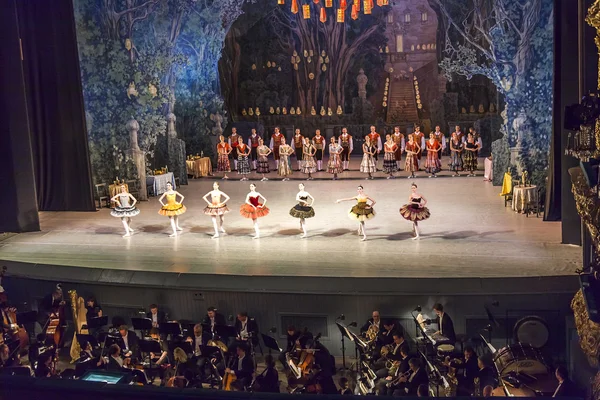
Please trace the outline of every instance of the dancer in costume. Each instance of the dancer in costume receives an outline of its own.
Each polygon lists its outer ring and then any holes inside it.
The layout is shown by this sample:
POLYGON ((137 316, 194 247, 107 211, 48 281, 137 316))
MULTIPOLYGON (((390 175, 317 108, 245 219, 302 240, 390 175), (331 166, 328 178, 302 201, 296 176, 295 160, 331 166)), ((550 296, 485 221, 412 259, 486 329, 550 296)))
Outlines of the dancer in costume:
POLYGON ((460 176, 460 171, 464 171, 463 160, 463 156, 464 144, 459 138, 456 132, 453 132, 450 142, 451 158, 449 168, 455 173, 451 176, 460 176))
MULTIPOLYGON (((235 151, 239 144, 239 138, 241 138, 241 136, 237 134, 237 130, 234 126, 232 129, 232 133, 229 137, 228 139, 228 143, 232 148, 235 151)), ((237 158, 234 158, 237 156, 237 152, 233 153, 234 160, 233 158, 234 164, 234 170, 236 170, 237 172, 238 166, 238 162, 239 162, 237 158)))
POLYGON ((267 199, 258 192, 256 192, 256 185, 250 183, 250 193, 247 194, 245 202, 240 208, 240 214, 245 218, 252 219, 255 232, 253 239, 257 239, 260 237, 260 233, 258 223, 258 218, 268 215, 269 209, 265 206, 267 199))
POLYGON ((384 152, 383 171, 388 174, 387 179, 392 179, 396 177, 392 174, 398 170, 397 159, 398 149, 398 145, 392 137, 393 136, 388 134, 386 137, 386 142, 384 145, 384 152))
POLYGON ((257 149, 258 158, 257 169, 258 173, 262 174, 262 178, 261 181, 267 181, 265 174, 270 173, 270 170, 268 158, 269 154, 272 152, 270 148, 265 145, 262 137, 259 141, 259 145, 257 149))
POLYGON ((217 152, 218 156, 217 165, 217 172, 223 172, 224 174, 223 179, 229 179, 227 173, 231 171, 230 166, 229 155, 232 151, 232 147, 226 142, 223 135, 220 135, 219 138, 220 142, 217 145, 217 152))
POLYGON ((380 135, 376 132, 376 130, 375 126, 371 126, 370 128, 370 132, 368 135, 369 138, 372 146, 373 146, 377 149, 374 153, 374 161, 376 166, 377 166, 378 156, 382 149, 382 143, 380 135))
POLYGON ((295 132, 293 139, 293 146, 294 148, 297 161, 297 165, 298 169, 296 170, 300 171, 302 167, 303 157, 303 152, 304 138, 301 134, 300 129, 296 129, 295 132))
POLYGON ((310 139, 305 136, 302 151, 303 157, 302 172, 308 175, 308 180, 313 180, 312 173, 317 172, 316 163, 314 157, 316 153, 316 149, 311 143, 310 139))
MULTIPOLYGON (((393 141, 396 145, 395 155, 395 159, 397 166, 396 170, 401 169, 401 155, 405 148, 405 139, 404 135, 400 131, 400 129, 397 125, 394 129, 394 132, 391 137, 392 137, 393 141)), ((385 156, 384 161, 385 163, 385 156)))
POLYGON ((354 200, 358 203, 352 207, 349 212, 349 216, 351 219, 359 221, 358 236, 363 235, 361 241, 365 241, 367 238, 365 228, 365 221, 374 217, 375 213, 373 207, 376 203, 374 200, 364 193, 363 186, 359 184, 358 189, 358 195, 351 198, 339 199, 335 202, 337 203, 354 200), (370 200, 371 204, 368 203, 370 200))
POLYGON ((443 153, 444 153, 447 146, 445 135, 442 133, 440 129, 441 129, 439 125, 435 125, 435 130, 433 133, 435 139, 440 143, 441 147, 441 151, 438 152, 438 156, 441 164, 441 162, 443 153))
POLYGON ((341 157, 342 165, 342 169, 345 171, 349 169, 349 163, 350 155, 353 150, 353 140, 352 136, 348 134, 346 126, 342 130, 342 134, 339 136, 338 143, 342 148, 341 157))
POLYGON ((230 211, 226 205, 226 202, 230 200, 230 196, 219 190, 219 185, 216 181, 213 185, 213 190, 207 193, 203 198, 208 204, 204 209, 204 214, 211 216, 215 233, 212 238, 219 238, 219 231, 225 234, 226 232, 224 228, 224 214, 230 211), (211 201, 207 200, 210 195, 211 201))
POLYGON ((467 137, 467 140, 464 147, 465 152, 464 159, 464 166, 465 170, 469 172, 468 176, 470 177, 475 176, 475 171, 477 171, 477 157, 478 145, 475 141, 473 136, 470 132, 467 137))
POLYGON ((270 144, 269 146, 274 156, 276 164, 276 169, 280 168, 279 167, 279 165, 280 155, 279 148, 281 144, 281 139, 285 140, 284 136, 281 133, 279 127, 275 127, 274 129, 274 133, 271 137, 270 144))
POLYGON ((298 187, 299 187, 299 191, 296 196, 296 200, 298 203, 291 209, 289 213, 292 217, 300 219, 300 225, 302 233, 301 238, 307 238, 307 232, 305 219, 314 217, 315 213, 313 207, 314 203, 314 199, 309 193, 305 191, 305 187, 303 183, 300 183, 298 187))
POLYGON ((363 153, 363 157, 362 161, 360 165, 360 172, 369 174, 366 179, 373 179, 372 174, 377 171, 376 164, 374 157, 376 153, 376 150, 372 144, 369 136, 368 135, 365 137, 365 141, 362 146, 363 153))
POLYGON ((417 163, 418 167, 417 170, 421 170, 421 160, 423 151, 425 148, 425 137, 424 133, 420 131, 420 126, 416 124, 415 128, 415 132, 413 134, 413 139, 415 143, 417 143, 419 147, 419 151, 417 155, 417 163))
POLYGON ((409 172, 412 174, 408 178, 415 178, 415 173, 418 169, 418 155, 420 151, 420 147, 414 140, 413 134, 409 134, 409 140, 407 144, 406 142, 405 150, 407 154, 405 162, 405 166, 404 170, 409 172))
POLYGON ((125 185, 121 185, 120 190, 121 192, 115 195, 110 201, 116 203, 116 207, 111 212, 112 216, 120 218, 126 231, 125 235, 122 237, 128 237, 132 235, 134 231, 131 227, 131 217, 137 216, 140 212, 140 210, 134 206, 138 203, 136 198, 128 192, 125 185))
POLYGON ((426 143, 427 157, 425 163, 425 168, 426 172, 430 173, 429 178, 433 177, 437 177, 436 175, 441 169, 441 163, 439 159, 439 153, 442 149, 441 145, 435 138, 434 133, 430 133, 430 138, 426 143))
POLYGON ((257 170, 257 164, 258 156, 257 149, 259 145, 260 136, 257 134, 256 129, 252 129, 251 131, 251 135, 248 139, 248 145, 251 149, 250 156, 252 164, 252 168, 253 170, 257 170))
POLYGON ((420 221, 424 221, 430 217, 430 213, 427 207, 425 207, 427 200, 417 192, 417 185, 413 183, 411 186, 411 195, 410 193, 408 204, 403 205, 399 210, 402 217, 413 223, 413 232, 415 236, 413 240, 420 238, 418 223, 420 221))
POLYGON ((186 212, 186 207, 182 203, 184 199, 183 195, 173 189, 172 185, 170 182, 166 184, 167 191, 158 199, 162 206, 158 213, 161 215, 169 217, 171 225, 173 232, 169 237, 173 237, 177 236, 177 232, 182 230, 179 225, 178 220, 178 216, 186 212), (167 204, 163 203, 163 200, 166 196, 167 204), (179 196, 181 200, 177 201, 177 196, 179 196))
POLYGON ((338 180, 338 174, 343 171, 342 167, 341 158, 342 147, 337 143, 335 136, 333 136, 330 141, 329 149, 328 172, 333 175, 333 180, 338 180))
POLYGON ((313 137, 312 142, 316 150, 315 156, 317 164, 317 170, 320 171, 322 170, 322 162, 324 154, 324 150, 326 146, 326 141, 324 136, 321 136, 321 132, 318 128, 315 133, 315 137, 313 137))
POLYGON ((466 140, 465 139, 464 133, 462 133, 461 129, 462 128, 458 125, 455 126, 455 130, 454 134, 455 132, 459 141, 460 140, 463 144, 466 140))
POLYGON ((250 172, 249 156, 250 152, 250 147, 243 142, 243 139, 240 135, 238 139, 237 154, 237 158, 238 162, 237 169, 238 174, 242 175, 240 181, 244 181, 248 180, 247 176, 250 172))
POLYGON ((287 177, 293 173, 291 166, 291 162, 290 157, 294 153, 294 149, 289 145, 286 144, 285 138, 281 137, 281 143, 279 149, 279 156, 278 175, 283 177, 282 181, 287 181, 290 179, 287 177))

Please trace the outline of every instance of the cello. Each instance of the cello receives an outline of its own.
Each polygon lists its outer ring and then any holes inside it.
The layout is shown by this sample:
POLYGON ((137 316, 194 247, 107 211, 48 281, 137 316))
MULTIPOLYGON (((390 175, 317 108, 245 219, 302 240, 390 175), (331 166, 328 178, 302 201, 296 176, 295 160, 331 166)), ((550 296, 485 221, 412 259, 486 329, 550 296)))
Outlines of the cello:
POLYGON ((2 313, 3 323, 6 325, 16 325, 16 328, 7 330, 3 335, 0 335, 0 344, 5 342, 5 335, 10 342, 19 340, 19 348, 24 348, 29 345, 29 335, 23 326, 19 324, 17 319, 16 308, 10 307, 7 306, 8 296, 1 285, 2 279, 7 271, 7 267, 3 266, 0 272, 0 304, 2 308, 2 313))

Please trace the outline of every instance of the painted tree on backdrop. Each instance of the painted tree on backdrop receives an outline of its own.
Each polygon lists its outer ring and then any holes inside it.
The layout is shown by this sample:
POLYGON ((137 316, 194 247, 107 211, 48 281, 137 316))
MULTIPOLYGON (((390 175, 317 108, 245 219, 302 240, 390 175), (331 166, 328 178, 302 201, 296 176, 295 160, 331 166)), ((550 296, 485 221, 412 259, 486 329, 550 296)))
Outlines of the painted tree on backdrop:
POLYGON ((445 33, 444 38, 443 60, 440 64, 450 81, 454 74, 464 75, 469 79, 474 75, 483 75, 489 78, 505 97, 506 105, 508 143, 512 146, 517 145, 516 124, 521 128, 519 161, 524 169, 530 172, 533 182, 539 185, 544 184, 547 173, 549 145, 551 133, 553 42, 553 5, 551 0, 429 0, 430 5, 436 10, 445 33), (512 123, 524 109, 527 119, 517 124, 512 123))
POLYGON ((371 53, 378 54, 380 46, 385 46, 385 38, 383 34, 385 30, 385 14, 389 11, 389 7, 375 7, 370 15, 360 14, 357 20, 351 20, 352 7, 350 1, 345 11, 345 23, 337 22, 335 13, 340 7, 340 0, 334 0, 332 8, 326 7, 327 19, 324 23, 320 21, 320 11, 324 4, 309 2, 311 19, 304 19, 302 11, 294 14, 285 6, 280 6, 271 13, 270 18, 282 51, 291 57, 295 51, 300 58, 298 68, 294 70, 294 76, 296 91, 296 104, 306 111, 320 104, 335 110, 338 105, 345 106, 345 86, 347 79, 355 79, 348 76, 348 72, 359 54, 371 53), (328 59, 325 70, 320 60, 322 54, 328 59), (378 33, 380 40, 373 40, 378 33))

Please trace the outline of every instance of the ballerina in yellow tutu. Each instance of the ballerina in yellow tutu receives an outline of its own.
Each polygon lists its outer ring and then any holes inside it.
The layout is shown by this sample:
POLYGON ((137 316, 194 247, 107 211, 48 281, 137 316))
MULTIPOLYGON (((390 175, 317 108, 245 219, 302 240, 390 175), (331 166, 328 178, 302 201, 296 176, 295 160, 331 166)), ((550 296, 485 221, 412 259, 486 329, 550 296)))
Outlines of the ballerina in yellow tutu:
POLYGON ((168 216, 170 220, 171 226, 174 232, 168 237, 176 237, 178 231, 182 231, 182 227, 181 229, 178 222, 178 216, 184 214, 186 211, 186 207, 182 203, 185 197, 178 192, 174 190, 171 183, 167 183, 167 191, 158 199, 162 206, 158 213, 161 215, 168 216), (181 200, 177 201, 177 196, 179 196, 181 200), (166 204, 162 201, 166 197, 166 204))
POLYGON ((364 193, 363 186, 359 185, 357 190, 358 192, 357 196, 337 200, 336 203, 341 203, 339 202, 356 200, 357 204, 352 207, 349 212, 349 216, 351 219, 359 221, 358 236, 363 235, 361 241, 366 241, 367 238, 365 228, 365 221, 374 217, 375 213, 373 207, 376 203, 374 200, 364 193), (368 201, 372 202, 369 205, 368 201))

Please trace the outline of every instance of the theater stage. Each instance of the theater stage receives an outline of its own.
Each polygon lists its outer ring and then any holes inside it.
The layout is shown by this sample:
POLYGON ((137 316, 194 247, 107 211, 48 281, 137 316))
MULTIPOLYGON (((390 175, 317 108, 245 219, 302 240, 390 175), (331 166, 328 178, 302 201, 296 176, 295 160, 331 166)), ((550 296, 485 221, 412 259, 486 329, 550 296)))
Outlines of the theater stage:
POLYGON ((212 188, 213 179, 191 180, 189 185, 180 188, 188 212, 179 218, 183 231, 180 237, 170 239, 169 219, 158 214, 159 204, 156 197, 138 204, 142 214, 133 219, 134 236, 122 239, 122 223, 105 208, 95 213, 41 212, 41 232, 13 235, 0 241, 0 260, 9 261, 10 272, 31 277, 86 281, 235 290, 352 292, 371 291, 412 293, 422 290, 463 293, 502 290, 525 292, 531 289, 531 280, 544 279, 546 287, 563 287, 567 276, 571 287, 577 281, 574 272, 581 262, 580 247, 560 244, 560 222, 543 222, 541 218, 518 214, 503 205, 500 189, 484 182, 481 173, 476 177, 449 177, 447 172, 437 179, 417 178, 377 179, 368 181, 354 170, 338 181, 318 179, 306 183, 306 188, 315 198, 316 217, 308 220, 309 237, 301 240, 298 221, 287 214, 293 204, 301 174, 295 172, 291 181, 283 182, 273 176, 269 182, 256 182, 258 189, 268 200, 270 215, 259 220, 262 237, 253 241, 252 222, 240 216, 238 211, 251 182, 220 181, 222 190, 232 197, 229 206, 232 211, 225 218, 226 236, 212 240, 212 220, 202 212, 205 204, 201 197, 212 188), (347 214, 352 202, 336 204, 335 199, 354 196, 358 184, 365 185, 365 192, 376 200, 376 217, 366 223, 368 240, 362 243, 356 234, 357 224, 347 214), (427 198, 432 217, 421 224, 421 240, 411 240, 411 224, 400 217, 398 209, 407 199, 412 181, 419 185, 418 191, 427 198), (421 278, 446 278, 443 281, 421 278), (447 285, 452 280, 459 284, 447 285))

